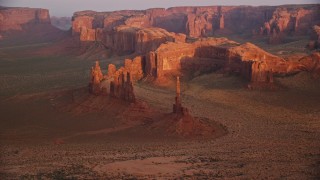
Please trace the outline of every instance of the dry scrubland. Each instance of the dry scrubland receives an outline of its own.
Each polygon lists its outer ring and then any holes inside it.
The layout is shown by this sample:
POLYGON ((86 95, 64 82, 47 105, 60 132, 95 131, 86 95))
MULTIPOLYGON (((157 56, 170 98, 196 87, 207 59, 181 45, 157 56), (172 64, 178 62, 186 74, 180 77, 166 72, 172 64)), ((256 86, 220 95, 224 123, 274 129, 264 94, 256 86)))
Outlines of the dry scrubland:
MULTIPOLYGON (((121 124, 118 118, 125 106, 117 106, 118 112, 103 111, 75 114, 63 111, 57 107, 56 94, 68 94, 69 89, 77 89, 85 86, 89 77, 89 67, 94 63, 82 57, 40 57, 27 54, 36 47, 26 47, 0 48, 0 97, 0 122, 1 156, 0 179, 35 178, 53 178, 57 179, 70 178, 122 178, 127 179, 160 177, 169 179, 179 177, 185 178, 236 179, 316 179, 320 177, 320 82, 310 80, 307 73, 285 78, 275 78, 283 88, 279 91, 250 91, 245 88, 247 83, 235 76, 218 74, 205 74, 187 81, 183 81, 183 97, 184 106, 189 108, 194 116, 203 117, 222 124, 228 129, 228 134, 217 139, 211 138, 188 139, 170 136, 164 133, 155 133, 141 125, 125 129, 117 129, 121 124), (85 134, 89 131, 98 131, 102 129, 114 129, 100 133, 85 134), (62 141, 58 138, 72 136, 62 141)), ((157 87, 147 82, 140 82, 135 85, 135 90, 139 99, 148 103, 150 107, 170 113, 175 94, 173 87, 157 87)), ((121 62, 122 57, 114 57, 110 59, 102 58, 102 66, 105 70, 109 61, 121 62)))

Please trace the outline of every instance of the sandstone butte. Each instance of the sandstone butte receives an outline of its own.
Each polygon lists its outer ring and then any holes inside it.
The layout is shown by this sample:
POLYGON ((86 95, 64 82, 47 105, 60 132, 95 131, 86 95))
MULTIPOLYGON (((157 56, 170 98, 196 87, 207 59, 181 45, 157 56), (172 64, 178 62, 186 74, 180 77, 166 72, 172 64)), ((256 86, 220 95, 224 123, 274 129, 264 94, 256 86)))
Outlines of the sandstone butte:
POLYGON ((25 8, 8 8, 0 7, 0 31, 18 30, 22 30, 24 25, 25 26, 39 24, 50 24, 50 18, 49 11, 46 9, 25 8))
MULTIPOLYGON (((133 81, 139 80, 144 77, 152 77, 159 80, 165 79, 167 74, 175 72, 205 72, 215 70, 221 70, 241 75, 250 81, 250 87, 255 87, 255 84, 273 84, 273 75, 282 74, 292 74, 301 71, 307 71, 313 74, 313 77, 318 77, 318 53, 302 58, 299 62, 285 60, 280 57, 271 54, 250 43, 241 44, 224 38, 207 38, 216 33, 250 33, 254 36, 268 36, 272 39, 276 36, 297 35, 306 35, 309 31, 314 30, 315 34, 314 38, 317 46, 319 39, 318 26, 320 19, 320 5, 291 5, 287 6, 257 7, 241 6, 179 7, 165 9, 161 8, 135 11, 127 10, 122 11, 106 12, 83 11, 74 13, 72 20, 72 36, 85 45, 89 43, 101 43, 106 48, 120 55, 129 54, 135 54, 136 58, 125 60, 124 66, 115 72, 117 76, 114 83, 121 86, 131 86, 126 84, 127 74, 130 73, 129 85, 133 81)), ((5 34, 13 30, 17 31, 44 25, 50 26, 50 19, 48 10, 27 8, 8 8, 0 7, 0 27, 1 34, 5 34)), ((95 81, 101 81, 100 74, 95 81)))
MULTIPOLYGON (((176 94, 175 101, 173 105, 172 113, 166 114, 161 115, 162 119, 158 121, 154 121, 151 125, 151 128, 164 128, 168 133, 186 137, 187 136, 193 137, 196 136, 208 136, 216 134, 225 133, 225 130, 221 131, 221 129, 203 122, 200 118, 196 118, 192 116, 187 108, 183 107, 182 103, 181 92, 180 79, 181 78, 177 77, 176 86, 176 94)), ((138 108, 143 108, 138 110, 141 111, 148 106, 141 106, 141 102, 137 104, 134 92, 132 78, 131 74, 123 67, 117 70, 115 66, 109 63, 107 75, 103 76, 98 60, 95 64, 91 71, 91 80, 89 84, 89 91, 93 94, 102 96, 102 95, 120 99, 127 102, 131 103, 138 108)), ((126 60, 126 67, 132 67, 132 60, 126 60)))
POLYGON ((8 7, 4 7, 0 6, 0 39, 16 38, 17 39, 27 37, 31 39, 38 39, 55 40, 60 37, 63 32, 51 25, 51 21, 50 17, 49 10, 45 9, 35 8, 28 8, 8 7))
MULTIPOLYGON (((126 10, 122 11, 106 12, 83 11, 74 13, 73 19, 72 32, 75 38, 80 38, 82 43, 95 42, 100 42, 107 48, 118 54, 136 54, 141 61, 137 64, 140 70, 138 77, 150 76, 159 80, 165 78, 167 74, 179 71, 205 71, 222 69, 227 72, 238 73, 250 81, 249 88, 262 87, 273 87, 273 74, 292 74, 301 71, 314 71, 306 67, 306 63, 292 62, 268 53, 251 43, 239 44, 224 38, 206 38, 217 33, 232 33, 239 34, 248 33, 254 36, 269 36, 269 43, 281 43, 284 37, 290 35, 307 35, 312 29, 317 30, 314 26, 320 22, 320 5, 293 5, 291 6, 254 7, 248 6, 233 6, 187 7, 177 7, 166 9, 159 8, 135 11, 126 10), (193 41, 189 38, 198 38, 193 41)), ((123 68, 136 78, 136 72, 131 72, 130 68, 123 68)), ((305 58, 310 60, 309 64, 314 64, 310 58, 305 58)))

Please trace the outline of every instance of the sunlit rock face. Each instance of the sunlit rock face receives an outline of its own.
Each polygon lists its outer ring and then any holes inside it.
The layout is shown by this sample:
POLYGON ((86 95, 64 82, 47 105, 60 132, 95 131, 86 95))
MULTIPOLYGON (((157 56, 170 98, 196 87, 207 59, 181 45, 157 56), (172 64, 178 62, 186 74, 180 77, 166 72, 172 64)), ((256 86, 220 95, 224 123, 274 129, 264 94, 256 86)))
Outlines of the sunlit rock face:
MULTIPOLYGON (((286 37, 293 35, 309 35, 313 26, 320 23, 320 5, 292 5, 290 6, 261 6, 257 7, 245 6, 219 6, 197 7, 175 7, 167 9, 158 8, 139 11, 135 10, 118 11, 110 12, 102 12, 86 11, 76 12, 73 17, 73 21, 72 30, 73 34, 78 36, 81 32, 81 41, 95 41, 109 42, 114 40, 109 36, 118 33, 123 34, 117 27, 122 26, 126 26, 141 32, 148 31, 145 28, 157 27, 173 33, 182 33, 191 38, 206 37, 217 34, 245 34, 253 36, 267 36, 269 43, 274 44, 284 42, 286 37), (82 34, 80 29, 84 29, 82 34)), ((158 38, 152 38, 158 41, 158 38)))

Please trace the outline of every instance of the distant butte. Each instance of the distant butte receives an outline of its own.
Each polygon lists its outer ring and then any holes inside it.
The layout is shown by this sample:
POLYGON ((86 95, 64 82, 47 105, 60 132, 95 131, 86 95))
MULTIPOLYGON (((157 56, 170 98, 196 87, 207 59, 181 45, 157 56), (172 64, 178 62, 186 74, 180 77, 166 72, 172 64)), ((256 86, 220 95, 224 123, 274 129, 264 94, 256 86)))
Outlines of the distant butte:
MULTIPOLYGON (((276 89, 276 84, 273 80, 274 76, 295 74, 302 71, 310 72, 313 78, 320 77, 317 67, 318 57, 317 52, 298 61, 292 61, 269 53, 251 43, 238 43, 225 38, 216 38, 212 36, 229 34, 240 35, 246 34, 249 38, 262 37, 267 37, 269 43, 282 43, 287 36, 310 36, 309 49, 319 49, 319 33, 320 15, 320 4, 310 5, 266 6, 253 7, 249 6, 219 6, 197 7, 175 7, 167 9, 160 8, 143 10, 128 10, 109 12, 103 12, 87 11, 75 12, 72 18, 72 27, 68 38, 73 40, 62 42, 73 48, 78 48, 80 53, 90 49, 98 48, 102 50, 108 50, 108 55, 131 55, 125 61, 123 67, 116 71, 113 65, 110 70, 115 74, 108 73, 108 79, 115 78, 111 86, 117 90, 118 82, 126 79, 128 73, 132 81, 137 81, 147 77, 161 83, 166 81, 170 76, 180 74, 198 74, 217 71, 239 75, 247 79, 249 89, 276 89), (309 66, 314 65, 314 70, 309 66)), ((45 33, 56 31, 51 24, 48 10, 27 8, 2 8, 0 10, 0 38, 4 39, 10 36, 19 39, 21 37, 13 36, 14 32, 23 31, 31 38, 39 33, 45 36, 53 33, 45 33)), ((92 90, 96 95, 96 84, 92 83, 92 90)), ((96 83, 106 79, 96 76, 96 83)), ((58 39, 55 35, 51 37, 52 41, 58 39)), ((93 69, 93 73, 97 73, 97 69, 93 69)), ((60 47, 66 47, 62 43, 60 47)))

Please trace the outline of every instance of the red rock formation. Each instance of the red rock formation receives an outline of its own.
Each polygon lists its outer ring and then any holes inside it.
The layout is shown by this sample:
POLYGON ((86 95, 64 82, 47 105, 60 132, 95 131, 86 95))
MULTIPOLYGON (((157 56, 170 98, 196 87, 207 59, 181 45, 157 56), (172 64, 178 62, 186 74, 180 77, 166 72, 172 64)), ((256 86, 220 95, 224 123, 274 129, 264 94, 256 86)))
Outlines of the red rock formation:
POLYGON ((120 15, 112 15, 114 16, 109 16, 105 18, 103 24, 104 22, 104 26, 103 26, 105 30, 109 31, 113 29, 115 27, 120 25, 124 25, 124 17, 120 15))
POLYGON ((113 77, 117 70, 116 71, 116 66, 112 64, 109 64, 108 67, 108 77, 113 78, 113 77))
POLYGON ((73 35, 77 35, 81 33, 81 31, 83 28, 88 29, 92 29, 93 27, 93 22, 94 18, 89 16, 79 16, 77 17, 73 17, 72 26, 72 33, 73 35))
POLYGON ((199 37, 203 36, 212 35, 212 18, 210 15, 206 14, 202 15, 188 14, 187 16, 186 33, 191 37, 199 37))
POLYGON ((49 11, 45 9, 29 8, 1 8, 0 11, 0 31, 11 31, 15 30, 20 31, 26 28, 31 28, 36 25, 43 24, 50 25, 50 18, 49 11))
POLYGON ((188 109, 183 107, 182 104, 181 97, 180 80, 178 76, 177 78, 176 91, 176 95, 175 102, 173 105, 173 113, 171 113, 165 116, 160 120, 158 120, 154 122, 152 127, 153 129, 158 128, 165 128, 167 132, 181 136, 187 137, 196 136, 209 136, 213 134, 218 133, 219 129, 215 127, 215 128, 211 125, 204 122, 203 122, 201 118, 196 118, 194 117, 190 114, 188 109))
POLYGON ((98 61, 96 61, 95 67, 92 67, 91 72, 91 80, 89 84, 89 92, 96 95, 109 95, 109 96, 118 98, 128 102, 135 102, 135 95, 134 93, 132 77, 129 71, 128 70, 127 72, 125 68, 121 68, 118 70, 116 70, 115 66, 111 64, 108 65, 108 74, 105 78, 101 71, 100 66, 98 61))
POLYGON ((83 25, 80 29, 80 41, 96 41, 96 32, 97 30, 92 29, 88 29, 84 26, 83 25))
POLYGON ((272 89, 274 87, 273 82, 273 73, 272 69, 268 67, 267 63, 264 61, 256 61, 252 63, 251 70, 251 81, 249 85, 248 84, 249 89, 256 89, 261 88, 265 89, 269 87, 272 89))
POLYGON ((182 105, 181 96, 181 91, 180 80, 179 76, 177 76, 176 89, 175 105, 174 103, 173 106, 173 113, 184 116, 188 116, 189 115, 189 111, 188 109, 183 107, 182 105))
POLYGON ((299 62, 301 65, 299 67, 301 70, 306 71, 311 73, 312 77, 316 79, 320 78, 320 53, 318 52, 316 52, 308 56, 306 56, 300 59, 299 62))
POLYGON ((310 36, 311 39, 308 45, 308 47, 310 50, 314 50, 315 49, 320 48, 320 26, 315 25, 312 30, 313 30, 311 34, 311 38, 310 36))
POLYGON ((226 59, 226 50, 221 48, 215 47, 221 44, 226 44, 230 43, 232 44, 236 43, 225 38, 210 38, 212 39, 204 40, 202 39, 194 43, 171 43, 163 44, 155 51, 148 53, 146 59, 146 70, 147 75, 152 76, 159 78, 163 77, 167 72, 179 71, 184 68, 189 69, 189 70, 194 69, 198 70, 205 69, 216 66, 216 63, 220 64, 220 62, 213 61, 212 58, 222 59, 226 59))
POLYGON ((280 37, 293 33, 304 35, 308 34, 308 30, 314 25, 320 22, 319 13, 319 5, 298 5, 300 6, 263 7, 237 6, 233 6, 187 7, 180 7, 170 8, 166 10, 161 8, 157 9, 149 9, 145 11, 120 11, 100 13, 88 11, 75 13, 74 20, 76 22, 78 18, 84 17, 83 24, 89 29, 103 28, 108 31, 119 25, 125 25, 138 28, 157 27, 164 29, 170 32, 181 33, 185 33, 189 36, 193 37, 208 36, 212 35, 217 30, 225 29, 226 32, 235 33, 248 33, 260 31, 260 34, 271 35, 275 31, 276 34, 284 34, 280 37), (90 23, 90 18, 86 20, 89 16, 95 20, 90 23), (241 24, 236 23, 241 21, 241 24), (92 25, 86 25, 87 23, 92 25))
POLYGON ((121 69, 115 73, 114 78, 115 79, 111 80, 110 87, 110 94, 112 97, 116 97, 120 99, 122 99, 129 102, 135 102, 136 100, 133 87, 133 83, 131 77, 130 72, 126 72, 126 75, 121 69))
POLYGON ((100 85, 100 84, 103 79, 103 74, 102 74, 100 66, 98 61, 96 61, 95 66, 91 68, 91 80, 89 84, 89 91, 94 94, 97 95, 99 95, 100 94, 102 89, 100 85))
POLYGON ((285 36, 293 34, 300 34, 298 35, 304 34, 304 35, 308 34, 308 30, 315 24, 319 23, 319 10, 319 6, 315 6, 311 8, 292 8, 280 7, 275 9, 271 18, 265 23, 263 28, 261 28, 261 34, 269 35, 269 43, 274 44, 280 43, 284 41, 285 36))
POLYGON ((134 15, 136 16, 132 16, 125 20, 124 24, 130 26, 139 28, 150 27, 151 25, 149 19, 149 17, 145 15, 134 15))
MULTIPOLYGON (((175 40, 175 35, 174 33, 170 33, 163 29, 157 28, 145 28, 138 31, 137 30, 136 37, 136 45, 135 52, 139 54, 144 54, 150 51, 154 51, 155 50, 162 44, 169 41, 170 42, 176 41, 175 40)), ((178 39, 181 40, 181 39, 182 38, 178 39)))
POLYGON ((118 26, 112 31, 107 33, 107 36, 105 44, 107 47, 113 50, 118 54, 127 54, 134 53, 135 51, 136 37, 136 33, 138 29, 133 27, 127 26, 118 26))

